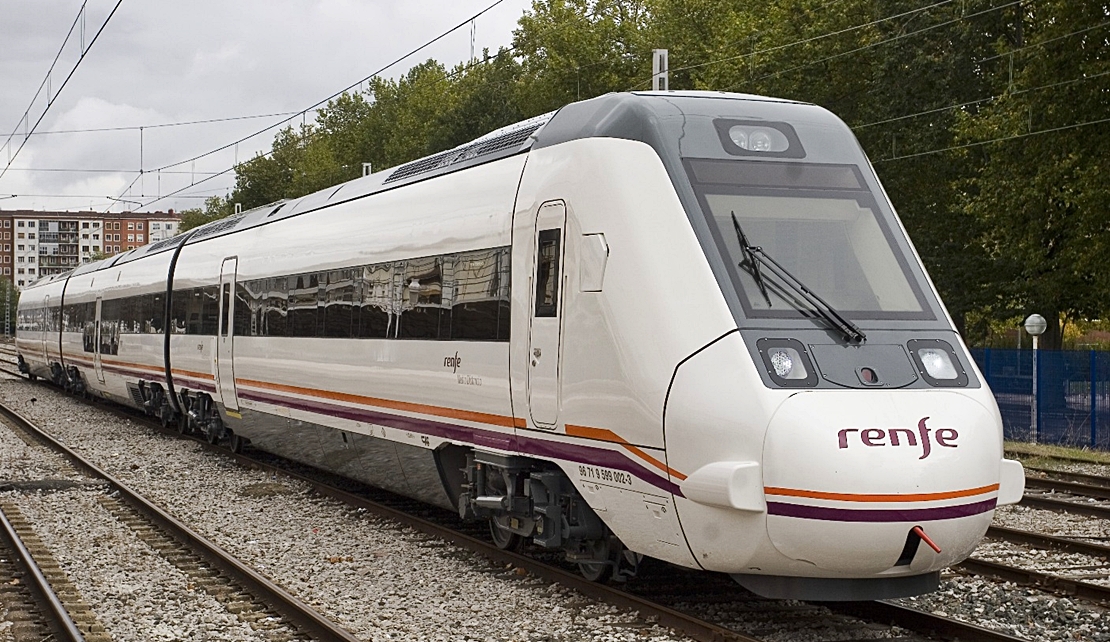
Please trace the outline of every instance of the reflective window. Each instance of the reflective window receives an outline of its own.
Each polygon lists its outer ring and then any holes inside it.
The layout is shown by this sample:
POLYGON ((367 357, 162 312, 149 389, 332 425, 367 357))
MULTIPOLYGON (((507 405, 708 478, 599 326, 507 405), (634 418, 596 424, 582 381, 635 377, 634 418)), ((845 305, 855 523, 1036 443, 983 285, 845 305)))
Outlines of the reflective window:
POLYGON ((560 229, 555 229, 539 231, 537 249, 535 307, 535 317, 557 317, 558 300, 560 245, 560 229))

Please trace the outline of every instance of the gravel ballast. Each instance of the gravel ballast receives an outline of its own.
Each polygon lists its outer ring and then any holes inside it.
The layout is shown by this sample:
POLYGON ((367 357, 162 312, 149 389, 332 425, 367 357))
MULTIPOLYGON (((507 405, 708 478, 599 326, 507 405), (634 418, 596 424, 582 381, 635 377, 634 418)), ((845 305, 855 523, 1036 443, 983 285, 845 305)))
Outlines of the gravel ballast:
MULTIPOLYGON (((0 380, 0 399, 85 457, 157 503, 237 557, 267 575, 336 622, 366 640, 683 640, 667 628, 644 623, 637 615, 584 598, 571 590, 492 563, 463 549, 308 492, 307 486, 246 468, 202 450, 197 444, 166 436, 20 380, 0 380)), ((98 596, 94 593, 85 599, 97 609, 98 596)), ((110 608, 101 617, 113 618, 110 608)))

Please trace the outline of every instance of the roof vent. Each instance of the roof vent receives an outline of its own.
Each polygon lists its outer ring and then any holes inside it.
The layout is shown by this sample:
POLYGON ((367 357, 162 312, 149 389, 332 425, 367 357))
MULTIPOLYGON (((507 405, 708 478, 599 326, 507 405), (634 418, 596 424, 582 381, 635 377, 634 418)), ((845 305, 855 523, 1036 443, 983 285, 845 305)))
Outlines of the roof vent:
POLYGON ((232 229, 245 217, 244 213, 234 216, 211 222, 200 228, 194 233, 191 239, 194 240, 210 236, 232 229))
POLYGON ((520 146, 536 131, 543 125, 539 123, 511 131, 497 136, 484 138, 463 146, 459 147, 403 165, 382 182, 389 183, 460 163, 477 157, 520 146))

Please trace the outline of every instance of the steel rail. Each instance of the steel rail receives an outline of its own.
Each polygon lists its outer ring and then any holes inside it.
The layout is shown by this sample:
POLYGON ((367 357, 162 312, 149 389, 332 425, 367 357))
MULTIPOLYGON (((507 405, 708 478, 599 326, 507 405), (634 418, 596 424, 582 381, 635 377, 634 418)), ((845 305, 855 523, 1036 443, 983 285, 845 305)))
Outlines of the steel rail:
POLYGON ((1110 506, 1095 504, 1088 504, 1025 494, 1019 504, 1031 507, 1049 510, 1057 512, 1067 512, 1110 520, 1110 506))
POLYGON ((955 568, 977 575, 991 576, 1021 585, 1030 586, 1049 592, 1067 595, 1104 604, 1110 603, 1110 587, 1095 584, 1079 580, 1071 579, 1039 571, 1017 567, 975 558, 970 558, 958 564, 955 568))
POLYGON ((879 622, 889 622, 903 628, 919 632, 930 632, 937 636, 962 642, 1029 642, 1025 639, 958 620, 939 616, 934 614, 884 601, 873 602, 858 602, 824 603, 831 610, 852 616, 879 622))
POLYGON ((0 403, 0 415, 40 440, 98 478, 103 479, 126 500, 153 522, 255 595, 277 609, 280 615, 305 632, 325 642, 357 642, 357 638, 326 618, 278 585, 224 551, 216 545, 131 489, 120 481, 99 468, 56 440, 17 412, 0 403))
POLYGON ((51 627, 62 637, 58 639, 70 642, 85 642, 85 638, 53 589, 39 566, 4 512, 0 509, 0 533, 17 556, 17 560, 24 568, 33 581, 28 584, 30 589, 39 596, 40 602, 46 605, 53 620, 51 627))
POLYGON ((1019 544, 1024 544, 1042 548, 1053 548, 1068 552, 1104 558, 1110 562, 1110 546, 1080 541, 1072 539, 997 526, 990 526, 987 532, 987 536, 1019 544))
POLYGON ((1099 499, 1110 499, 1110 487, 1094 485, 1054 479, 1035 477, 1026 477, 1025 486, 1029 488, 1049 491, 1099 499))
MULTIPOLYGON (((1079 473, 1032 466, 1025 466, 1025 470, 1055 477, 1063 480, 1106 487, 1110 487, 1110 477, 1084 473, 1079 473)), ((1094 465, 1101 465, 1110 467, 1110 464, 1091 464, 1094 465)))

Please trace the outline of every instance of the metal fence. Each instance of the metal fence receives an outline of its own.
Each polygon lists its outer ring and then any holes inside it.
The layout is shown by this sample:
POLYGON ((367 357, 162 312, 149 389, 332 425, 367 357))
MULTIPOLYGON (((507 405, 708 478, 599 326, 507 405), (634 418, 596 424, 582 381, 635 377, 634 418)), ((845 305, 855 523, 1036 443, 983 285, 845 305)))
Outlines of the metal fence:
MULTIPOLYGON (((1110 352, 1090 351, 1039 351, 1038 356, 1038 442, 1110 450, 1110 352)), ((1032 421, 1033 354, 1031 350, 1015 350, 980 348, 971 351, 994 394, 1000 409, 1007 439, 1030 441, 1032 421)))

